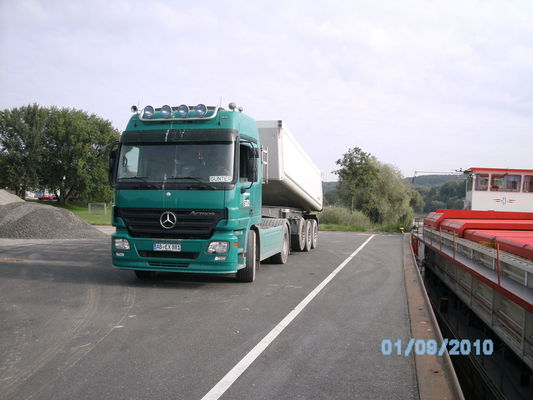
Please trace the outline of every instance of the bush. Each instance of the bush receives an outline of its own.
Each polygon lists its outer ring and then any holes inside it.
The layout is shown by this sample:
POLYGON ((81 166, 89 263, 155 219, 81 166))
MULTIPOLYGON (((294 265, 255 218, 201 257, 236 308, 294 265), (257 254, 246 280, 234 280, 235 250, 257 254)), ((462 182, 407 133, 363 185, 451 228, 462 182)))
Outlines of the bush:
POLYGON ((340 207, 336 206, 330 207, 325 207, 320 216, 320 223, 330 225, 340 225, 357 228, 361 230, 366 230, 371 229, 372 225, 368 217, 359 211, 350 212, 347 208, 340 207))

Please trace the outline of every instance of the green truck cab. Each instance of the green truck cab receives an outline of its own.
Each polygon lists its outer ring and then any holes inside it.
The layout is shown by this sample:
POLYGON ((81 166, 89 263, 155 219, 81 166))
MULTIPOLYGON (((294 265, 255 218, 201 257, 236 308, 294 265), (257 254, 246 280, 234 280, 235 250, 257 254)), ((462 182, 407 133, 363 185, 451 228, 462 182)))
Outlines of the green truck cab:
POLYGON ((249 282, 254 281, 257 264, 266 258, 277 263, 286 263, 290 247, 299 250, 310 250, 318 237, 318 218, 309 209, 317 206, 303 208, 277 205, 264 206, 263 189, 268 183, 264 174, 268 174, 268 151, 262 144, 256 121, 239 111, 231 102, 228 110, 204 105, 154 108, 148 105, 141 112, 132 106, 134 113, 120 139, 118 147, 110 153, 110 180, 115 187, 115 204, 113 208, 112 222, 117 231, 112 237, 112 263, 119 269, 133 270, 139 278, 148 278, 158 271, 197 273, 236 274, 238 281, 249 282))

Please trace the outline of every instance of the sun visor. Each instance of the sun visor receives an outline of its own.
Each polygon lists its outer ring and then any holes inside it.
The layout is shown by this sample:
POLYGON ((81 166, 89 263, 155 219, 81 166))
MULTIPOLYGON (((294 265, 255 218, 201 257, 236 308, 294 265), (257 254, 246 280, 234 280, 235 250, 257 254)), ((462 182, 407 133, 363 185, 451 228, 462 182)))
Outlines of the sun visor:
POLYGON ((235 141, 238 134, 238 130, 230 129, 181 129, 179 130, 144 130, 126 131, 121 135, 120 142, 123 143, 144 143, 187 142, 205 141, 214 142, 228 142, 235 141))

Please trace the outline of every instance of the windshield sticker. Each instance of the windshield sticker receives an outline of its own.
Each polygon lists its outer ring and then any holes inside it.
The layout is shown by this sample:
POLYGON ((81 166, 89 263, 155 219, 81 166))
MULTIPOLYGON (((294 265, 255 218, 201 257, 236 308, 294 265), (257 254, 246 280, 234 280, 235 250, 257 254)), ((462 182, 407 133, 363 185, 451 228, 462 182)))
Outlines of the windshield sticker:
POLYGON ((209 178, 209 182, 230 182, 232 181, 232 177, 230 176, 210 176, 209 178))

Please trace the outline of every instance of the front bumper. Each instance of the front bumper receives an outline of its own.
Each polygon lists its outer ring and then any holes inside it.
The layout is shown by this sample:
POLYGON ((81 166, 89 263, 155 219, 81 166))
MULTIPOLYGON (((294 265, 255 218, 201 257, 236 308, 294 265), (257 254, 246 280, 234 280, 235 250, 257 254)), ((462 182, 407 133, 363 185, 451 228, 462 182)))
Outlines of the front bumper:
POLYGON ((243 254, 242 236, 238 236, 233 232, 217 232, 209 239, 168 239, 134 238, 130 236, 126 230, 118 230, 112 237, 112 264, 119 269, 155 271, 163 271, 193 273, 206 273, 225 274, 236 273, 244 264, 243 254), (207 249, 211 241, 229 241, 229 247, 228 252, 224 254, 208 254, 207 249), (174 253, 153 251, 153 243, 179 243, 182 251, 174 253), (130 250, 119 250, 114 248, 114 238, 128 239, 130 246, 130 250), (225 260, 217 260, 216 257, 225 257, 225 260))

